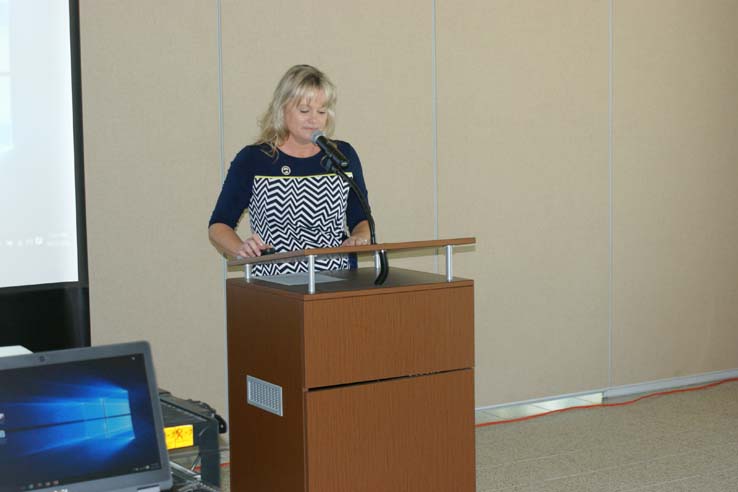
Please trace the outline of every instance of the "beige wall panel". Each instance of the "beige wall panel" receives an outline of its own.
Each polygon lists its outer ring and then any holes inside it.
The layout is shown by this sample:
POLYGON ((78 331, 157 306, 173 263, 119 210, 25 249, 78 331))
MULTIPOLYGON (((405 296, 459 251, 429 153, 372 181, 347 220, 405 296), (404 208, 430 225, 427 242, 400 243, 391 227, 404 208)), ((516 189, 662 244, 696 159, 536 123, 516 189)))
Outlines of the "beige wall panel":
POLYGON ((614 266, 613 385, 620 385, 738 367, 738 191, 738 64, 738 1, 693 2, 668 0, 640 1, 616 1, 614 12, 615 57, 614 62, 614 266))
MULTIPOLYGON (((326 72, 339 89, 336 138, 352 142, 362 160, 379 241, 395 241, 432 238, 434 231, 433 137, 432 114, 432 2, 416 0, 403 2, 384 0, 368 2, 343 2, 338 0, 254 2, 224 0, 222 8, 223 28, 223 79, 226 167, 241 147, 253 142, 258 132, 257 119, 266 108, 278 80, 291 65, 302 63, 312 64, 326 72)), ((427 257, 412 261, 396 260, 393 265, 432 269, 432 259, 427 257)), ((248 220, 243 218, 239 231, 243 237, 248 234, 248 220)))
POLYGON ((140 339, 151 341, 160 385, 182 396, 206 401, 225 412, 225 354, 223 269, 206 238, 207 221, 220 183, 218 122, 217 9, 216 1, 178 0, 147 2, 82 0, 81 9, 82 73, 92 336, 94 345, 140 339))
POLYGON ((456 254, 455 272, 476 279, 477 407, 605 387, 608 379, 608 1, 572 0, 563 2, 474 0, 461 7, 455 2, 438 2, 439 226, 441 236, 475 235, 479 241, 474 251, 456 254))

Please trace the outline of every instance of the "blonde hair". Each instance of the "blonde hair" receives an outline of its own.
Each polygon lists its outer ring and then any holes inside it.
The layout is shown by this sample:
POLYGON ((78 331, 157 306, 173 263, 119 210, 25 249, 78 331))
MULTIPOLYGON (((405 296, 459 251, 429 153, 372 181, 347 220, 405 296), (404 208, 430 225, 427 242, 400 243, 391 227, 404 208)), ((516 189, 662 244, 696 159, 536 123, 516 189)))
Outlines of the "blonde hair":
POLYGON ((259 120, 260 134, 255 144, 267 144, 271 150, 270 155, 276 154, 278 146, 284 143, 289 136, 289 132, 284 123, 284 111, 288 106, 299 104, 303 101, 310 102, 322 90, 326 100, 325 107, 327 114, 326 126, 324 131, 327 136, 332 136, 335 125, 335 107, 337 96, 335 87, 325 74, 316 68, 308 65, 296 65, 287 70, 275 89, 272 100, 266 111, 259 120))

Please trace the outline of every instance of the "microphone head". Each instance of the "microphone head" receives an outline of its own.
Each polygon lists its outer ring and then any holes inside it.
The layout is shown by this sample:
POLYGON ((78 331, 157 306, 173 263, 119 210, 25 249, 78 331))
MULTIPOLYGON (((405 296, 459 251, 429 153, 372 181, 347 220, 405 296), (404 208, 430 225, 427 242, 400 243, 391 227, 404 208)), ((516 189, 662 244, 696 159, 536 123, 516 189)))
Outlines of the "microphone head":
POLYGON ((311 141, 315 144, 316 144, 319 138, 324 137, 325 139, 325 133, 321 130, 316 130, 312 133, 311 137, 311 141))

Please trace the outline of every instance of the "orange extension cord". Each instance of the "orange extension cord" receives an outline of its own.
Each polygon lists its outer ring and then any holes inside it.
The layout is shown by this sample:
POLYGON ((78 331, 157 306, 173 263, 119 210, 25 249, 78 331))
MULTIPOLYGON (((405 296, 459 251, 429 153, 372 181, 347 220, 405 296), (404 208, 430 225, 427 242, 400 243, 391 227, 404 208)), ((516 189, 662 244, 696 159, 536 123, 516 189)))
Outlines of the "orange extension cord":
POLYGON ((738 381, 738 378, 731 378, 699 386, 665 391, 644 395, 635 399, 623 402, 615 403, 605 403, 571 407, 567 408, 549 411, 542 413, 508 420, 488 422, 475 425, 476 428, 496 425, 507 424, 529 420, 553 414, 576 410, 596 408, 619 407, 633 404, 642 400, 653 397, 703 390, 721 385, 726 383, 738 381))

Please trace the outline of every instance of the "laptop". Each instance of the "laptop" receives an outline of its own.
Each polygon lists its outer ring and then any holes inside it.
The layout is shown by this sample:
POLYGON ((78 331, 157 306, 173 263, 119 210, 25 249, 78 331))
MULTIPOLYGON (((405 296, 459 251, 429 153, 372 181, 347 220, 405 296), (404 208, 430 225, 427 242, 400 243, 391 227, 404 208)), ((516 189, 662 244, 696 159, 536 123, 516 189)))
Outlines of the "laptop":
POLYGON ((4 357, 0 357, 0 492, 154 492, 171 487, 171 476, 164 438, 161 411, 150 349, 147 342, 128 343, 4 357))

